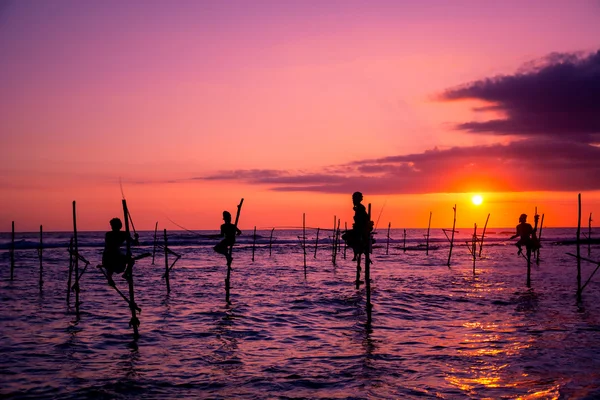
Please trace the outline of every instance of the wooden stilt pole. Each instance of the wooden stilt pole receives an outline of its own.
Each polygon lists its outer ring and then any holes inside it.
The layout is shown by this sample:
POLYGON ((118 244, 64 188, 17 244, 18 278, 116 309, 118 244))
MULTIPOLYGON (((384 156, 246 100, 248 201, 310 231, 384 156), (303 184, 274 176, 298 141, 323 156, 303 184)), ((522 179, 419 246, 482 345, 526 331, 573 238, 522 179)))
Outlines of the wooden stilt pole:
POLYGON ((73 212, 73 232, 74 230, 73 238, 73 242, 74 262, 75 284, 75 289, 76 301, 75 299, 76 314, 79 315, 79 311, 80 301, 79 297, 80 293, 79 280, 79 262, 78 241, 76 219, 76 203, 74 200, 72 204, 73 212))
MULTIPOLYGON (((227 271, 227 275, 225 280, 226 294, 226 302, 230 304, 230 282, 231 272, 232 256, 233 244, 230 244, 228 252, 227 271)), ((244 199, 242 198, 240 202, 237 207, 236 217, 234 225, 236 229, 234 231, 234 236, 237 232, 237 228, 240 214, 244 199)))
POLYGON ((588 224, 588 258, 591 254, 591 240, 592 242, 591 233, 592 214, 592 213, 590 213, 588 224))
POLYGON ((449 251, 447 266, 450 267, 452 251, 453 247, 453 243, 455 230, 456 218, 456 213, 457 209, 456 204, 455 205, 453 208, 454 213, 453 226, 451 236, 449 251))
POLYGON ((336 235, 336 252, 340 252, 341 237, 341 233, 340 226, 341 221, 339 218, 338 221, 336 235))
POLYGON ((254 226, 253 235, 252 253, 252 262, 256 261, 255 260, 255 255, 256 237, 256 226, 254 226))
POLYGON ((540 241, 540 247, 539 245, 536 251, 536 264, 539 265, 540 259, 540 251, 541 243, 542 233, 544 218, 544 214, 542 214, 541 219, 539 232, 538 239, 539 243, 540 241))
POLYGON ((387 255, 389 255, 389 252, 390 236, 391 222, 389 222, 388 226, 387 237, 386 254, 387 255))
POLYGON ((155 225, 154 238, 153 244, 152 261, 152 265, 155 265, 155 258, 157 243, 157 236, 158 220, 155 225))
POLYGON ((334 214, 334 220, 332 234, 332 262, 335 267, 336 263, 336 258, 337 254, 336 241, 335 237, 336 235, 336 226, 337 218, 334 214))
POLYGON ((43 286, 43 227, 44 226, 40 225, 40 244, 38 252, 39 262, 39 284, 41 290, 43 286))
POLYGON ((305 217, 305 213, 303 213, 302 223, 303 225, 303 234, 302 241, 303 251, 304 271, 304 272, 306 276, 307 269, 306 258, 307 254, 306 249, 306 234, 305 217))
POLYGON ((430 229, 432 214, 432 212, 430 212, 428 228, 426 238, 426 255, 428 255, 429 247, 430 229))
POLYGON ((317 254, 318 244, 320 228, 317 228, 316 238, 315 243, 314 257, 316 260, 317 254))
POLYGON ((165 277, 167 289, 167 292, 170 293, 170 288, 169 271, 170 273, 168 258, 168 242, 167 231, 168 230, 164 229, 164 247, 165 267, 165 277))
POLYGON ((406 238, 407 236, 406 229, 404 229, 403 234, 403 252, 406 253, 406 238))
POLYGON ((490 215, 489 212, 485 222, 481 238, 480 242, 479 253, 479 257, 481 257, 482 253, 483 244, 486 230, 490 215))
POLYGON ((70 306, 70 296, 72 285, 71 286, 72 280, 72 276, 74 263, 73 242, 73 237, 71 237, 69 245, 69 269, 67 287, 67 295, 66 297, 67 305, 70 306))
POLYGON ((355 282, 356 286, 356 290, 360 288, 360 281, 361 265, 361 261, 362 255, 360 252, 357 256, 356 280, 355 282))
POLYGON ((137 307, 135 301, 133 271, 133 264, 130 264, 132 255, 131 250, 129 222, 130 222, 130 216, 125 199, 122 199, 122 203, 124 215, 126 238, 127 236, 126 245, 126 252, 127 266, 125 272, 129 288, 129 304, 132 316, 129 324, 133 329, 135 339, 139 338, 139 332, 138 330, 140 322, 136 315, 137 307))
POLYGON ((276 228, 272 228, 270 235, 269 244, 269 257, 271 257, 272 253, 272 245, 274 229, 276 228))
MULTIPOLYGON (((343 259, 346 260, 346 253, 347 249, 348 245, 347 247, 347 243, 348 242, 344 241, 344 248, 343 255, 343 259)), ((347 226, 347 222, 345 222, 345 232, 348 232, 347 226)))
POLYGON ((581 302, 581 262, 580 245, 581 223, 581 192, 578 195, 578 226, 576 235, 577 251, 576 253, 577 257, 577 301, 581 302))
POLYGON ((15 251, 15 225, 13 220, 12 222, 11 238, 10 257, 10 280, 12 281, 14 278, 14 273, 15 259, 14 255, 15 251))
POLYGON ((473 273, 475 276, 476 270, 476 264, 477 244, 477 225, 475 222, 474 227, 474 231, 472 241, 472 246, 471 251, 473 259, 473 273))
MULTIPOLYGON (((366 296, 366 303, 367 321, 367 325, 370 326, 372 321, 372 309, 371 296, 370 273, 370 268, 371 262, 370 258, 371 246, 371 235, 370 232, 367 238, 367 242, 365 252, 365 274, 366 296)), ((371 217, 371 205, 369 202, 368 207, 368 226, 370 225, 371 217)))

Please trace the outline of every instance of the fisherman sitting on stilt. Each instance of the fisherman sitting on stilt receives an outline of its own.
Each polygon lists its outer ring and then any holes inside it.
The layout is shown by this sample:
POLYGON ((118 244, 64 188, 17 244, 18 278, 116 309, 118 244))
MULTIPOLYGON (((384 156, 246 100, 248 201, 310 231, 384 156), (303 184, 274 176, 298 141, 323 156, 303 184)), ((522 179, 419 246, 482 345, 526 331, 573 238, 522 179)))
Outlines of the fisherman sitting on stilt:
POLYGON ((511 240, 517 237, 521 237, 520 238, 515 245, 518 247, 518 251, 517 255, 522 255, 522 246, 524 245, 529 250, 535 250, 539 249, 540 245, 536 237, 537 223, 540 215, 535 215, 535 227, 532 227, 530 223, 526 223, 527 215, 522 213, 519 219, 520 224, 516 226, 516 234, 510 237, 510 241, 511 240))
POLYGON ((225 255, 229 264, 231 261, 231 257, 229 254, 229 247, 235 243, 235 239, 236 235, 241 235, 242 232, 233 224, 231 222, 232 217, 228 211, 223 211, 223 219, 225 223, 221 225, 220 230, 220 234, 214 236, 218 238, 220 237, 223 238, 214 248, 214 252, 225 255))
MULTIPOLYGON (((106 270, 109 285, 114 286, 115 284, 112 278, 113 273, 123 273, 132 267, 135 262, 131 257, 121 252, 121 246, 127 241, 134 245, 139 245, 139 237, 136 232, 133 239, 125 231, 121 231, 122 223, 119 218, 114 218, 110 220, 111 231, 107 232, 105 236, 105 246, 102 258, 102 262, 103 266, 106 270)), ((126 278, 125 273, 122 277, 126 278)))
POLYGON ((368 241, 371 240, 373 244, 375 242, 371 238, 371 233, 373 229, 373 222, 369 220, 368 214, 364 205, 362 204, 363 196, 361 192, 355 192, 352 196, 354 215, 354 222, 352 230, 347 231, 342 235, 342 239, 346 241, 347 245, 353 249, 354 256, 352 261, 356 261, 359 254, 363 254, 367 247, 368 241))

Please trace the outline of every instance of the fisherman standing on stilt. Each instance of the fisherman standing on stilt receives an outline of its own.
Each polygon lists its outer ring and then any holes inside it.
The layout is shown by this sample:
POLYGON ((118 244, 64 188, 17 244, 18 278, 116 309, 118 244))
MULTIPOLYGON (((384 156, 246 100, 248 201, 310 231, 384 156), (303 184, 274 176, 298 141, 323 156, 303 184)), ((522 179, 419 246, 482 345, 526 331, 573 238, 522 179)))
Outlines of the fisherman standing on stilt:
POLYGON ((536 236, 537 226, 537 222, 539 218, 539 215, 535 215, 535 227, 532 227, 530 223, 526 223, 527 215, 522 213, 519 219, 520 224, 516 226, 516 234, 510 237, 510 241, 511 240, 517 237, 521 237, 515 244, 518 248, 517 255, 522 255, 522 246, 525 245, 526 249, 536 251, 540 246, 536 236))
POLYGON ((346 232, 341 238, 346 241, 347 245, 353 249, 354 255, 352 261, 356 261, 359 255, 364 253, 367 248, 368 241, 371 240, 371 232, 373 229, 373 222, 369 220, 368 214, 364 205, 362 204, 363 196, 361 192, 355 192, 352 196, 354 215, 354 222, 352 230, 346 232))
POLYGON ((218 253, 226 256, 228 263, 231 262, 231 257, 229 254, 229 247, 235 243, 235 239, 236 235, 241 235, 242 233, 235 225, 231 223, 232 216, 228 211, 224 211, 223 216, 224 224, 221 225, 220 230, 220 234, 214 236, 224 238, 214 247, 214 251, 218 253))
POLYGON ((121 246, 128 240, 130 244, 139 245, 139 236, 136 232, 133 238, 124 231, 121 231, 122 223, 119 218, 114 218, 110 220, 111 231, 107 232, 105 236, 105 245, 102 259, 102 263, 106 271, 109 285, 114 286, 115 284, 112 278, 113 273, 124 273, 127 268, 131 268, 135 262, 131 257, 121 252, 121 246))

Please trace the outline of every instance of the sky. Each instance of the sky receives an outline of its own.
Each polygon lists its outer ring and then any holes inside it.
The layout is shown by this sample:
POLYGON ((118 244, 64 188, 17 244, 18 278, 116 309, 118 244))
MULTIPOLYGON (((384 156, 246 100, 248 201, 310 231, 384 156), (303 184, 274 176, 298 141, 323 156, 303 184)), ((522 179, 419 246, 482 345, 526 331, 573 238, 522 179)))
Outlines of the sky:
POLYGON ((0 231, 9 231, 13 220, 17 231, 72 230, 72 201, 76 201, 79 230, 109 230, 108 219, 122 215, 121 200, 125 195, 137 230, 160 228, 219 229, 223 209, 233 212, 244 197, 240 229, 301 226, 303 212, 308 226, 332 227, 334 215, 349 226, 352 221, 351 193, 361 191, 380 227, 410 228, 426 227, 432 211, 432 228, 452 226, 453 206, 457 205, 457 227, 481 226, 490 213, 490 227, 514 227, 521 213, 544 213, 546 226, 560 227, 577 225, 577 193, 582 193, 584 222, 600 208, 600 1, 354 1, 109 1, 95 2, 70 1, 0 0, 0 231), (470 200, 475 193, 483 196, 484 202, 476 207, 470 200))

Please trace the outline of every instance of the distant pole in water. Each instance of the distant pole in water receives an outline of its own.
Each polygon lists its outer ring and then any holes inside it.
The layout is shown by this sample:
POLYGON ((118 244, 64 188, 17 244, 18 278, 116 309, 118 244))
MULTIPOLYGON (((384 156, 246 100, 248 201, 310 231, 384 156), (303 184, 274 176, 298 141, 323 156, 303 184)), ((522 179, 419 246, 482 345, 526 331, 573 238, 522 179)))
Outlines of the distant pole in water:
POLYGON ((155 265, 155 258, 157 243, 157 236, 158 220, 155 225, 154 238, 153 246, 152 261, 152 265, 155 265))
POLYGON ((314 258, 315 260, 317 256, 317 254, 318 244, 320 228, 318 226, 317 230, 315 243, 314 258))
POLYGON ((43 227, 44 226, 40 225, 40 246, 38 250, 39 264, 40 269, 39 270, 39 284, 41 290, 43 286, 43 253, 42 255, 43 249, 43 227))
POLYGON ((272 244, 274 229, 276 228, 272 228, 270 235, 269 244, 269 257, 271 257, 272 253, 272 244))
POLYGON ((391 222, 389 222, 388 226, 387 237, 386 254, 387 255, 389 255, 389 252, 390 236, 391 222))
POLYGON ((357 259, 356 278, 355 282, 356 286, 356 289, 359 289, 360 285, 360 279, 361 267, 361 263, 362 253, 360 253, 357 255, 357 259))
POLYGON ((581 192, 578 195, 578 226, 576 235, 577 251, 576 253, 577 257, 577 301, 581 301, 581 264, 580 245, 581 223, 581 192))
POLYGON ((453 226, 451 234, 451 238, 450 242, 449 253, 448 257, 447 266, 450 267, 452 251, 453 247, 453 243, 455 231, 456 218, 456 214, 457 208, 455 203, 455 205, 453 208, 454 213, 453 226))
POLYGON ((542 231, 544 219, 544 214, 542 214, 541 219, 539 232, 538 239, 540 246, 539 245, 536 251, 536 264, 539 265, 540 255, 541 240, 542 236, 542 231))
POLYGON ((588 224, 588 258, 591 254, 591 240, 592 242, 591 233, 592 214, 592 213, 590 213, 588 224))
POLYGON ((303 213, 302 223, 303 229, 302 243, 303 251, 304 269, 305 277, 306 275, 307 270, 306 257, 307 256, 306 249, 306 236, 305 217, 305 213, 303 213))
MULTIPOLYGON (((344 239, 344 248, 343 257, 345 261, 346 259, 347 243, 346 239, 345 241, 344 239)), ((348 232, 347 226, 347 222, 345 222, 345 232, 348 232)))
POLYGON ((473 259, 473 273, 475 276, 476 270, 476 257, 477 251, 476 253, 477 247, 477 225, 475 222, 474 227, 474 231, 472 241, 472 246, 471 251, 473 259))
POLYGON ((14 269, 15 261, 14 257, 15 247, 15 224, 13 220, 12 222, 11 245, 9 253, 10 253, 10 280, 12 281, 14 278, 14 269))
POLYGON ((127 264, 125 272, 129 287, 129 304, 132 316, 129 325, 133 328, 135 340, 139 337, 139 333, 138 329, 140 322, 136 314, 136 307, 134 296, 133 266, 134 265, 129 266, 130 260, 132 255, 131 250, 129 222, 130 222, 130 216, 125 199, 122 199, 122 203, 124 215, 126 239, 126 256, 127 264))
POLYGON ((482 253, 483 243, 487 226, 489 220, 490 214, 488 213, 485 224, 483 230, 480 242, 479 253, 479 257, 481 257, 482 253))
POLYGON ((429 221, 427 233, 426 238, 426 255, 428 255, 429 247, 430 229, 431 224, 432 212, 430 211, 429 221))
POLYGON ((335 235, 337 218, 334 214, 333 230, 332 231, 332 262, 335 267, 336 264, 336 244, 335 235))
POLYGON ((73 236, 72 238, 71 236, 68 250, 69 252, 69 269, 67 287, 67 297, 66 295, 67 306, 70 306, 70 299, 72 276, 74 262, 73 251, 73 236))
MULTIPOLYGON (((226 294, 226 302, 229 303, 230 301, 230 284, 231 270, 232 256, 233 244, 229 245, 228 253, 229 257, 227 263, 227 275, 225 280, 226 294)), ((244 199, 242 198, 240 202, 237 207, 237 211, 234 226, 235 227, 234 232, 234 236, 237 232, 237 228, 240 214, 244 199)))
POLYGON ((169 273, 168 252, 168 242, 167 231, 168 230, 164 229, 164 247, 165 267, 165 279, 167 288, 167 292, 170 293, 170 286, 169 273))
POLYGON ((341 236, 340 227, 341 220, 339 218, 338 220, 336 234, 336 255, 340 250, 340 240, 341 236))
MULTIPOLYGON (((527 254, 527 287, 530 288, 531 286, 531 259, 532 249, 532 245, 531 243, 526 246, 527 254)), ((535 207, 534 224, 532 239, 536 238, 536 233, 538 225, 538 220, 537 207, 535 207)))
POLYGON ((405 228, 403 231, 403 252, 406 253, 406 239, 407 235, 406 230, 405 228))
POLYGON ((255 260, 255 254, 256 236, 256 226, 254 226, 253 235, 252 253, 252 262, 256 261, 255 260))
POLYGON ((76 202, 74 201, 72 202, 73 220, 73 232, 74 230, 73 239, 74 265, 75 281, 75 292, 76 298, 75 302, 76 312, 77 316, 79 316, 79 309, 80 303, 79 296, 80 292, 79 281, 79 266, 78 261, 79 263, 78 242, 77 232, 76 217, 76 202))
MULTIPOLYGON (((365 254, 365 273, 366 295, 366 303, 367 321, 367 325, 370 326, 372 321, 372 310, 371 297, 370 274, 370 263, 371 241, 371 234, 369 233, 367 241, 366 249, 365 254)), ((371 217, 371 205, 369 202, 368 207, 368 226, 370 225, 371 217)))

